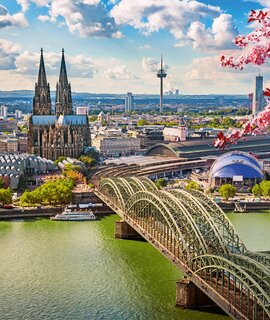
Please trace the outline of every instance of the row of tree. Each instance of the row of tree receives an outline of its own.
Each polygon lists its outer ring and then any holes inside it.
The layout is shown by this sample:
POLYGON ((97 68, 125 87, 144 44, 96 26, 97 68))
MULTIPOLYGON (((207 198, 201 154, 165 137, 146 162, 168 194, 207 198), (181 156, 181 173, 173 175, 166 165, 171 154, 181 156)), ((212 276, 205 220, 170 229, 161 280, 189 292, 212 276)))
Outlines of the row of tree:
POLYGON ((33 191, 25 191, 20 198, 21 205, 28 205, 47 204, 51 204, 55 205, 60 204, 66 204, 70 203, 73 197, 72 189, 74 188, 75 184, 74 180, 70 178, 61 178, 54 181, 49 181, 45 183, 33 191))

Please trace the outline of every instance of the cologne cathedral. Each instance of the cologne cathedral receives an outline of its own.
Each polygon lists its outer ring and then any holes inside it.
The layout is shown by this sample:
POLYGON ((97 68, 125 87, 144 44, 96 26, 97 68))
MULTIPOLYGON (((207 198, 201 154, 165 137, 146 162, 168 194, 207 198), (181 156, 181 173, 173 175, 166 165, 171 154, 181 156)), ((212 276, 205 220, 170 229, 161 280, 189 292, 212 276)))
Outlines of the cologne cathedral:
POLYGON ((56 86, 56 94, 55 107, 53 112, 50 91, 50 86, 47 80, 43 55, 43 50, 41 49, 40 65, 39 68, 38 81, 35 85, 35 95, 33 99, 33 114, 30 118, 29 124, 28 147, 28 152, 45 158, 55 160, 60 156, 64 156, 74 158, 78 158, 82 152, 84 148, 91 145, 91 141, 88 117, 85 115, 73 115, 73 108, 71 87, 68 81, 65 59, 64 50, 62 50, 62 57, 59 80, 56 86))

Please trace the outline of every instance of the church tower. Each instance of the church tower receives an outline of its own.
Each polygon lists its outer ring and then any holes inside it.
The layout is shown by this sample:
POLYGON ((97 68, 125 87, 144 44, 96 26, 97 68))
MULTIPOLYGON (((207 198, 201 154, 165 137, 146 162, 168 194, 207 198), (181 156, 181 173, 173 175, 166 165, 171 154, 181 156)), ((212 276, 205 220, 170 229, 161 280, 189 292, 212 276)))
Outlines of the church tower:
POLYGON ((65 61, 64 49, 62 49, 62 58, 60 71, 59 82, 57 83, 56 90, 56 97, 55 112, 57 116, 62 115, 60 114, 67 115, 72 115, 73 113, 72 98, 71 91, 71 87, 68 81, 66 66, 65 61))
POLYGON ((39 68, 38 81, 35 85, 35 95, 33 99, 33 115, 51 115, 52 113, 51 100, 50 91, 50 87, 47 81, 45 67, 43 55, 43 49, 41 49, 40 64, 39 68))

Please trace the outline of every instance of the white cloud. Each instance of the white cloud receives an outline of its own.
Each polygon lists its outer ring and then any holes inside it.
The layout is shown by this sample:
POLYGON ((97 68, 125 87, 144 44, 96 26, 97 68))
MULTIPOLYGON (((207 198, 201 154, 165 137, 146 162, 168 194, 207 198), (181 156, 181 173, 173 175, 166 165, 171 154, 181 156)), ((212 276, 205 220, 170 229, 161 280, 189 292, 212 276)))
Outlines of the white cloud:
POLYGON ((257 2, 263 6, 270 8, 270 0, 258 0, 254 2, 257 2))
POLYGON ((121 0, 111 11, 111 16, 114 17, 117 24, 128 24, 141 31, 147 35, 163 29, 168 31, 174 36, 177 41, 176 46, 182 46, 188 43, 193 43, 193 47, 199 49, 218 49, 231 48, 233 38, 239 33, 234 25, 232 16, 227 14, 223 14, 221 9, 216 6, 207 5, 201 2, 193 0, 121 0), (207 29, 204 22, 205 18, 213 20, 212 28, 207 29))
MULTIPOLYGON (((247 94, 252 92, 254 84, 254 78, 258 71, 258 67, 250 65, 244 70, 239 70, 224 68, 220 66, 220 56, 208 56, 199 58, 193 59, 192 63, 186 67, 184 79, 185 92, 199 93, 201 94, 214 93, 239 94, 243 93, 247 94)), ((263 72, 263 76, 268 79, 270 75, 270 65, 264 65, 263 72)), ((232 50, 231 54, 234 55, 236 52, 232 50)))
POLYGON ((0 39, 0 70, 8 70, 15 69, 15 61, 16 57, 19 53, 20 46, 9 41, 2 39, 0 39))
POLYGON ((104 72, 105 76, 109 79, 120 80, 126 80, 137 79, 139 78, 129 71, 126 65, 119 65, 109 69, 104 72))
POLYGON ((105 5, 101 1, 97 0, 79 0, 75 1, 71 0, 51 0, 49 3, 49 8, 48 15, 40 15, 38 19, 46 23, 46 21, 55 22, 59 19, 64 19, 64 22, 68 28, 71 33, 77 34, 82 37, 89 37, 91 36, 96 37, 121 38, 123 34, 119 31, 114 19, 115 18, 110 17, 107 11, 105 5))
MULTIPOLYGON (((157 72, 160 68, 160 61, 157 60, 153 58, 149 58, 144 57, 142 61, 142 66, 144 71, 147 72, 157 72)), ((164 69, 167 70, 169 69, 169 67, 166 63, 166 65, 164 65, 164 69)))
POLYGON ((48 6, 48 5, 50 1, 51 0, 17 0, 17 2, 21 7, 22 8, 22 12, 26 12, 29 9, 30 3, 34 3, 36 5, 40 7, 48 6))
MULTIPOLYGON (((97 67, 97 63, 91 58, 80 55, 76 56, 72 56, 66 55, 66 62, 68 66, 68 77, 92 78, 98 71, 97 67)), ((33 53, 26 51, 16 57, 15 63, 16 67, 16 71, 23 74, 36 76, 39 65, 40 53, 33 53)), ((44 52, 44 58, 47 72, 49 76, 57 76, 59 73, 61 54, 50 52, 44 52)))
POLYGON ((193 47, 195 49, 199 49, 203 51, 214 49, 214 50, 219 49, 231 49, 235 47, 235 46, 232 40, 238 35, 238 31, 233 22, 232 16, 228 14, 221 14, 220 16, 214 19, 211 29, 207 29, 204 23, 198 21, 192 23, 187 33, 188 38, 192 41, 193 47))
POLYGON ((38 18, 41 22, 54 22, 52 23, 56 22, 56 18, 54 17, 53 17, 46 15, 39 15, 38 18))
POLYGON ((10 26, 21 27, 25 27, 29 24, 28 23, 23 13, 16 13, 12 15, 8 12, 7 8, 3 6, 0 3, 0 28, 8 27, 10 26))
POLYGON ((151 49, 151 46, 149 44, 145 44, 145 45, 140 46, 140 49, 151 49))

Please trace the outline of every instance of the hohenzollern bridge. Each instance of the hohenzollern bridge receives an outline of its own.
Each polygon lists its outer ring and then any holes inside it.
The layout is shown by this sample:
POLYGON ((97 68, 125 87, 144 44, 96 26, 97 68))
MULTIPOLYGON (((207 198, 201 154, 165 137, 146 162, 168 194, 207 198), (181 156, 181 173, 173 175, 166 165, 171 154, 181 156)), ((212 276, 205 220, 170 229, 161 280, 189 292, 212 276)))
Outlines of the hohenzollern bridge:
POLYGON ((142 177, 120 178, 102 178, 96 188, 95 194, 101 199, 123 219, 116 224, 116 236, 120 238, 127 238, 131 236, 140 235, 151 244, 182 271, 185 277, 177 283, 177 305, 189 308, 213 302, 226 312, 232 319, 270 319, 270 254, 266 252, 250 252, 241 241, 234 228, 224 213, 214 201, 203 193, 198 191, 177 189, 168 191, 158 190, 155 184, 147 178, 142 177))

